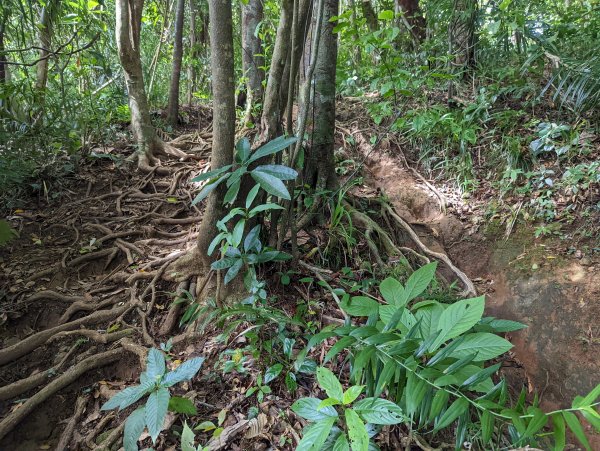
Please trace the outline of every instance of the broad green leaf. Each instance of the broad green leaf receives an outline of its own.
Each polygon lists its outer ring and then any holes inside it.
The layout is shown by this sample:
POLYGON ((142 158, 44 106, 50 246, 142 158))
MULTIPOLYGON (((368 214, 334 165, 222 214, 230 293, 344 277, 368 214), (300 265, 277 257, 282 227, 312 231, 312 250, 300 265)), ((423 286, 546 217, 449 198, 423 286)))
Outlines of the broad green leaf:
POLYGON ((484 332, 465 335, 463 340, 450 354, 451 357, 459 359, 473 353, 477 353, 473 361, 486 361, 503 354, 512 348, 512 344, 507 340, 495 334, 484 332))
POLYGON ((0 246, 1 246, 7 243, 12 240, 16 235, 17 237, 17 232, 13 229, 10 226, 8 222, 4 220, 0 220, 0 246))
POLYGON ((514 321, 502 319, 490 318, 483 318, 480 323, 476 325, 477 331, 481 331, 501 333, 515 331, 527 328, 527 325, 514 321))
POLYGON ((322 363, 326 363, 336 356, 340 352, 345 349, 357 340, 353 337, 343 337, 335 343, 330 349, 325 356, 322 363))
POLYGON ((246 236, 244 240, 244 248, 245 252, 249 252, 253 250, 259 251, 261 250, 260 241, 260 234, 261 226, 262 225, 258 224, 250 230, 250 231, 246 236))
POLYGON ((446 406, 449 398, 449 393, 443 389, 439 389, 435 394, 432 401, 430 410, 429 415, 429 420, 431 421, 435 419, 441 412, 446 406))
POLYGON ((383 368, 378 377, 374 393, 374 397, 379 397, 383 392, 386 387, 388 387, 393 378, 395 374, 396 368, 396 364, 392 359, 384 363, 383 368))
POLYGON ((235 263, 229 268, 225 275, 224 280, 224 284, 226 285, 237 276, 239 272, 243 266, 244 261, 240 258, 241 259, 237 259, 235 263))
POLYGON ((526 437, 531 437, 537 432, 545 426, 548 420, 547 415, 540 409, 536 407, 532 407, 528 409, 528 414, 533 414, 533 418, 529 420, 525 434, 526 437))
POLYGON ((439 319, 445 308, 442 305, 435 301, 429 301, 428 304, 415 310, 413 306, 413 313, 416 320, 421 322, 419 328, 421 332, 421 337, 424 338, 439 331, 438 327, 439 319))
POLYGON ((232 234, 232 241, 231 245, 235 248, 238 248, 242 241, 245 224, 246 223, 245 219, 240 219, 236 224, 234 227, 232 234))
POLYGON ((404 304, 420 295, 430 284, 434 277, 437 266, 437 262, 432 262, 425 265, 416 270, 409 278, 405 285, 404 296, 405 299, 404 304))
POLYGON ((233 266, 239 259, 237 258, 231 258, 227 257, 216 261, 211 264, 211 269, 216 270, 220 270, 229 268, 233 266))
POLYGON ((369 446, 369 437, 365 425, 356 412, 351 409, 345 409, 345 418, 352 451, 367 451, 369 446))
POLYGON ((461 387, 463 388, 467 388, 470 386, 476 386, 482 382, 487 379, 493 374, 497 372, 501 365, 499 363, 484 369, 470 376, 462 382, 461 387))
POLYGON ((579 407, 592 405, 600 395, 600 384, 598 384, 594 389, 590 391, 590 393, 583 398, 582 399, 580 403, 577 403, 577 405, 573 404, 573 407, 577 408, 579 407))
POLYGON ((483 445, 487 445, 490 441, 492 437, 494 429, 494 416, 490 411, 486 410, 482 412, 481 419, 482 439, 483 445))
POLYGON ((382 281, 379 288, 382 295, 386 302, 390 304, 398 307, 402 307, 405 303, 403 305, 399 305, 405 300, 404 291, 404 287, 395 278, 388 277, 382 281))
POLYGON ((278 363, 268 368, 265 372, 264 380, 264 384, 267 384, 278 377, 281 372, 283 368, 282 364, 278 363))
POLYGON ((254 201, 258 193, 260 188, 260 184, 256 184, 250 191, 247 196, 245 204, 246 209, 249 209, 254 201))
POLYGON ((396 404, 388 400, 381 398, 365 398, 355 403, 353 409, 364 421, 371 424, 388 425, 398 424, 405 420, 405 417, 400 407, 396 404))
POLYGON ((552 415, 553 428, 554 444, 554 451, 563 451, 565 447, 566 443, 566 432, 565 421, 559 412, 558 414, 552 415))
POLYGON ((380 304, 375 300, 371 298, 363 296, 354 296, 347 302, 342 301, 341 305, 342 309, 352 316, 369 316, 375 311, 379 308, 380 304))
POLYGON ((262 166, 258 166, 255 170, 269 174, 281 180, 290 180, 295 179, 298 175, 297 171, 287 166, 279 165, 264 165, 262 166))
POLYGON ((200 369, 205 359, 202 357, 198 357, 185 361, 174 370, 170 372, 163 378, 162 385, 166 387, 170 387, 174 385, 183 381, 192 379, 200 369))
POLYGON ((469 403, 466 399, 461 397, 455 400, 440 418, 433 431, 436 432, 443 429, 449 425, 468 409, 469 403))
POLYGON ((338 405, 340 404, 340 401, 336 399, 332 398, 326 398, 326 399, 321 401, 321 402, 317 407, 318 410, 320 410, 326 407, 338 405))
POLYGON ((125 423, 123 437, 123 444, 125 451, 138 451, 137 441, 144 430, 146 424, 145 415, 145 407, 143 406, 137 409, 130 414, 125 423))
POLYGON ((388 21, 390 21, 394 19, 394 11, 390 10, 384 10, 379 12, 378 17, 379 20, 388 21))
POLYGON ((364 388, 364 386, 359 385, 355 385, 350 387, 343 393, 343 397, 342 401, 344 405, 346 405, 350 404, 355 401, 362 392, 364 388))
POLYGON ((151 348, 148 353, 147 362, 147 366, 146 373, 149 379, 157 381, 156 380, 163 376, 166 370, 166 366, 164 354, 159 350, 155 348, 151 348))
POLYGON ((136 402, 149 392, 155 384, 155 381, 148 380, 140 385, 129 387, 123 390, 115 395, 101 407, 101 410, 110 410, 118 407, 121 410, 136 402))
POLYGON ((268 203, 266 204, 258 205, 258 206, 252 209, 249 213, 249 217, 253 217, 258 213, 271 210, 282 210, 285 208, 275 203, 268 203))
POLYGON ((334 451, 350 451, 349 443, 345 433, 343 431, 338 437, 334 443, 333 450, 334 451))
POLYGON ((266 156, 271 155, 285 149, 297 141, 296 137, 285 138, 283 135, 267 143, 256 150, 248 160, 247 165, 257 160, 266 156))
POLYGON ((197 415, 197 410, 195 406, 191 400, 187 398, 174 396, 170 398, 168 406, 168 410, 172 412, 185 414, 188 415, 197 415))
POLYGON ((337 418, 325 418, 304 428, 303 433, 303 437, 296 447, 296 451, 320 451, 328 436, 336 419, 337 418))
POLYGON ((584 447, 587 451, 591 451, 591 447, 583 429, 577 417, 574 413, 570 412, 564 411, 563 416, 569 428, 573 433, 577 439, 584 447))
POLYGON ((148 428, 148 432, 152 439, 153 443, 156 443, 156 440, 162 429, 165 417, 167 413, 170 395, 169 390, 165 387, 161 387, 149 395, 145 411, 146 424, 148 428))
POLYGON ((482 317, 485 305, 484 295, 476 298, 462 300, 448 306, 441 314, 437 326, 437 330, 442 330, 438 340, 432 344, 431 351, 435 350, 444 342, 460 335, 472 328, 482 317))
POLYGON ((251 147, 249 139, 246 137, 242 137, 236 144, 236 156, 239 163, 245 163, 250 155, 251 151, 251 147))
POLYGON ((288 200, 292 199, 291 198, 289 193, 283 182, 277 178, 267 173, 256 170, 251 171, 251 175, 260 185, 266 192, 272 195, 288 200))
POLYGON ((198 182, 210 179, 214 177, 216 177, 224 173, 233 167, 231 166, 233 165, 227 165, 220 168, 213 170, 207 172, 196 177, 190 180, 193 182, 198 182))
POLYGON ((407 381, 406 394, 407 392, 406 401, 406 406, 407 414, 412 417, 415 412, 422 401, 427 391, 428 385, 425 381, 416 376, 413 372, 408 373, 407 381))
POLYGON ((209 183, 203 187, 199 193, 194 199, 191 204, 193 206, 195 205, 204 199, 213 191, 223 182, 229 178, 230 174, 229 172, 218 179, 211 183, 209 183))
POLYGON ((181 436, 181 451, 196 451, 195 442, 195 435, 191 428, 187 424, 187 422, 184 422, 184 427, 181 436))
POLYGON ((238 180, 231 184, 224 197, 223 203, 227 204, 233 204, 239 192, 241 184, 241 179, 238 179, 238 180))
POLYGON ((333 407, 325 407, 319 410, 318 407, 322 401, 317 398, 301 398, 293 403, 292 410, 298 415, 310 421, 319 421, 329 419, 335 419, 339 416, 333 407))
POLYGON ((324 367, 318 367, 317 370, 317 379, 320 387, 327 393, 328 397, 335 399, 342 402, 343 398, 343 388, 341 384, 336 377, 333 372, 328 369, 324 367))

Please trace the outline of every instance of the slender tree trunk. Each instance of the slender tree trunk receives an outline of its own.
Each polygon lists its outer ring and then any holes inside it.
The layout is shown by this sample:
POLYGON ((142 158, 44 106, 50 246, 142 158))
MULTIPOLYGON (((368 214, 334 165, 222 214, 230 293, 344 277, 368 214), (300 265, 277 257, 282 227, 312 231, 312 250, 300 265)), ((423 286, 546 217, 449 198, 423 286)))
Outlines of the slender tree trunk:
POLYGON ((132 130, 138 146, 137 158, 139 168, 148 172, 152 171, 151 166, 158 163, 157 155, 167 153, 180 157, 186 157, 186 154, 167 145, 157 137, 155 130, 152 125, 144 83, 143 73, 140 55, 140 34, 142 13, 144 0, 116 0, 116 38, 120 61, 123 68, 125 81, 128 91, 132 130))
POLYGON ((281 118, 282 114, 281 104, 279 96, 288 54, 290 47, 290 39, 292 19, 293 0, 282 0, 280 21, 278 26, 276 38, 264 100, 264 106, 261 121, 261 141, 266 142, 271 140, 282 134, 281 118))
POLYGON ((5 53, 4 54, 5 48, 4 40, 6 24, 8 21, 8 10, 6 10, 0 19, 0 83, 5 83, 7 80, 7 61, 5 53))
POLYGON ((179 93, 181 70, 183 54, 183 31, 185 4, 185 0, 178 0, 175 20, 174 25, 174 40, 173 61, 171 82, 169 96, 169 100, 167 112, 167 120, 172 127, 176 126, 178 122, 179 106, 179 93))
POLYGON ((262 43, 260 38, 256 32, 259 25, 263 18, 263 7, 262 0, 249 0, 247 4, 242 4, 242 55, 243 69, 246 80, 246 89, 247 93, 245 119, 245 123, 254 122, 252 112, 257 104, 262 103, 263 91, 263 81, 265 76, 263 68, 264 62, 262 43))
POLYGON ((416 39, 418 43, 422 42, 426 36, 426 24, 425 19, 419 5, 419 0, 396 0, 398 8, 403 12, 406 22, 410 28, 410 31, 416 39))
POLYGON ((46 5, 42 7, 40 15, 40 20, 38 36, 40 49, 39 54, 40 61, 37 63, 36 74, 36 90, 41 93, 45 90, 48 77, 49 58, 52 42, 52 21, 53 9, 56 5, 54 0, 49 0, 46 5))
MULTIPOLYGON (((454 0, 453 11, 448 31, 449 55, 451 56, 450 65, 450 73, 461 77, 465 77, 469 69, 473 67, 475 63, 475 26, 477 11, 477 0, 454 0)), ((451 81, 449 87, 449 99, 455 95, 455 84, 451 81)))
POLYGON ((191 107, 193 99, 193 94, 195 90, 196 73, 194 63, 197 57, 196 42, 196 11, 195 0, 190 0, 190 48, 190 63, 188 66, 188 70, 187 105, 191 107))
POLYGON ((373 32, 377 30, 378 26, 377 15, 376 15, 370 0, 361 0, 361 7, 363 16, 366 20, 367 25, 370 31, 373 32))
POLYGON ((335 111, 337 44, 337 35, 333 33, 334 24, 330 19, 338 14, 339 0, 324 0, 324 8, 314 78, 315 91, 313 100, 314 116, 314 122, 312 126, 312 145, 307 153, 304 174, 304 183, 321 188, 331 188, 335 183, 334 157, 335 111))
POLYGON ((165 11, 163 15, 163 23, 157 47, 149 68, 150 80, 148 91, 149 98, 152 96, 158 62, 160 58, 162 47, 164 41, 167 37, 167 31, 170 26, 169 19, 171 15, 172 7, 174 3, 169 0, 167 0, 165 7, 165 11))
MULTIPOLYGON (((211 67, 213 99, 213 138, 211 164, 213 170, 232 163, 235 137, 235 103, 234 62, 231 0, 209 0, 211 60, 211 67)), ((222 184, 209 195, 198 237, 197 250, 202 263, 205 268, 209 267, 211 261, 207 254, 208 246, 217 233, 216 224, 225 214, 223 203, 224 196, 227 189, 226 184, 222 184)))

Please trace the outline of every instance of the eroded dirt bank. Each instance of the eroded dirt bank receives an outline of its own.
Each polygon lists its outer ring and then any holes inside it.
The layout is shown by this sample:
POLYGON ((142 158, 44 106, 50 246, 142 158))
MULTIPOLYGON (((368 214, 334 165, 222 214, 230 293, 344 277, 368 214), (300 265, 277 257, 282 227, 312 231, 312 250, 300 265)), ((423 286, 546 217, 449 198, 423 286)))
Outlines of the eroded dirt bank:
MULTIPOLYGON (((600 261, 589 257, 565 256, 556 240, 535 239, 532 228, 515 227, 507 239, 503 227, 485 221, 458 197, 440 187, 431 189, 404 167, 403 161, 380 152, 372 152, 367 159, 366 183, 383 192, 405 220, 418 230, 421 238, 433 250, 444 252, 476 283, 479 292, 486 295, 487 315, 520 321, 528 325, 527 329, 513 333, 508 337, 515 346, 512 351, 515 363, 522 368, 521 378, 531 392, 535 389, 541 395, 543 408, 550 409, 568 407, 575 396, 588 393, 598 382, 600 369, 600 261), (446 202, 445 209, 440 204, 439 193, 446 202)), ((600 435, 593 435, 593 442, 600 450, 600 435)), ((507 377, 515 379, 509 370, 507 377)))

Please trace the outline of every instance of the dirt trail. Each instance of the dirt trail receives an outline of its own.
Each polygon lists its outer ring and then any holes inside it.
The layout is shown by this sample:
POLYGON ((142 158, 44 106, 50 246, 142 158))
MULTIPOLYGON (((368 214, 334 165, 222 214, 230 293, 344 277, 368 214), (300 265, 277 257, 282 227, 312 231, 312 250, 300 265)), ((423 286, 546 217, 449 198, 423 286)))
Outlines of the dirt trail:
MULTIPOLYGON (((366 183, 383 191, 402 217, 420 232, 421 239, 434 250, 447 253, 453 262, 478 284, 478 292, 486 294, 487 315, 520 321, 530 326, 508 337, 514 345, 513 353, 515 362, 522 367, 527 388, 541 394, 543 408, 550 409, 569 407, 574 396, 587 394, 597 384, 600 371, 600 274, 600 262, 566 257, 557 253, 553 241, 533 240, 533 229, 517 227, 506 241, 504 237, 504 230, 485 223, 465 205, 459 196, 444 196, 448 202, 448 214, 442 213, 437 195, 404 167, 402 162, 382 152, 374 152, 366 159, 367 171, 366 183)), ((594 434, 591 438, 594 445, 600 450, 600 435, 594 434)))

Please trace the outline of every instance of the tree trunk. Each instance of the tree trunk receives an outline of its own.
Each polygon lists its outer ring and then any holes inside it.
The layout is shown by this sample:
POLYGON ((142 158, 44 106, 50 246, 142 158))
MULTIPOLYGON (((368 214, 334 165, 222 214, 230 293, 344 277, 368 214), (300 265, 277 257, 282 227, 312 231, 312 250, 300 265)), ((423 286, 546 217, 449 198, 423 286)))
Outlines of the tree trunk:
MULTIPOLYGON (((4 39, 6 23, 8 22, 8 10, 6 10, 2 16, 0 22, 0 83, 5 83, 7 80, 7 59, 5 53, 4 54, 5 48, 4 39)), ((2 101, 0 98, 0 106, 2 106, 2 101)))
POLYGON ((335 111, 337 44, 337 35, 333 33, 334 23, 329 20, 338 14, 339 0, 325 0, 322 21, 314 78, 315 91, 313 100, 314 116, 314 122, 312 126, 312 144, 306 155, 306 163, 304 171, 304 183, 319 188, 331 188, 335 183, 334 157, 335 111))
POLYGON ((419 43, 425 39, 426 33, 426 22, 419 5, 419 0, 396 0, 399 8, 403 13, 407 23, 410 28, 410 31, 419 43))
POLYGON ((185 0, 178 0, 175 20, 174 25, 174 40, 173 61, 171 82, 169 96, 169 100, 167 112, 167 121, 173 128, 178 124, 179 105, 179 93, 181 70, 183 54, 183 31, 185 4, 185 0))
MULTIPOLYGON (((235 96, 234 73, 234 61, 231 0, 209 0, 211 60, 211 66, 213 101, 213 137, 211 163, 211 169, 213 170, 232 163, 235 143, 235 96)), ((208 246, 217 233, 216 222, 226 215, 223 200, 227 187, 223 183, 209 195, 198 237, 197 250, 204 267, 208 268, 211 262, 207 254, 208 246)))
POLYGON ((361 7, 363 16, 366 20, 367 25, 370 31, 373 32, 377 30, 378 26, 377 15, 376 15, 370 0, 361 0, 361 7))
POLYGON ((40 46, 39 55, 40 60, 37 64, 36 73, 36 90, 41 93, 45 90, 48 76, 49 58, 52 41, 52 22, 53 10, 56 6, 54 0, 50 0, 46 5, 42 7, 40 15, 40 20, 38 37, 40 46))
POLYGON ((193 94, 195 90, 196 73, 195 69, 194 62, 198 56, 196 48, 196 11, 195 0, 190 0, 190 12, 189 10, 190 18, 190 63, 187 70, 188 74, 187 101, 187 105, 191 107, 193 100, 193 94))
POLYGON ((120 61, 123 68, 125 80, 128 92, 131 117, 131 127, 138 146, 137 156, 138 162, 138 167, 142 170, 149 172, 153 170, 151 166, 158 163, 157 155, 166 153, 185 158, 186 154, 167 145, 157 137, 155 130, 152 125, 144 83, 142 67, 140 56, 140 35, 142 12, 144 0, 116 0, 116 38, 120 61))
MULTIPOLYGON (((449 27, 449 35, 448 37, 450 61, 450 73, 462 78, 466 75, 468 70, 474 66, 475 62, 475 25, 477 10, 477 4, 476 0, 454 0, 453 11, 449 27)), ((455 86, 451 80, 449 87, 449 99, 455 95, 455 86)))
POLYGON ((263 19, 263 7, 262 0, 249 0, 247 4, 242 3, 242 53, 243 71, 246 78, 246 87, 247 93, 245 119, 245 123, 254 122, 252 111, 257 104, 262 102, 264 73, 264 61, 262 43, 256 32, 258 26, 263 19))
POLYGON ((272 57, 268 80, 264 98, 264 106, 261 121, 261 142, 267 142, 282 134, 282 129, 281 118, 282 114, 281 105, 279 96, 288 54, 290 47, 290 39, 292 20, 292 14, 293 0, 282 0, 280 21, 278 26, 275 44, 272 57))

